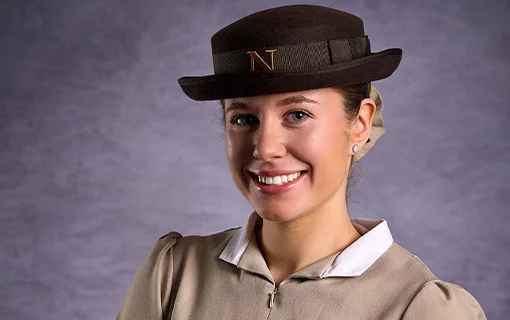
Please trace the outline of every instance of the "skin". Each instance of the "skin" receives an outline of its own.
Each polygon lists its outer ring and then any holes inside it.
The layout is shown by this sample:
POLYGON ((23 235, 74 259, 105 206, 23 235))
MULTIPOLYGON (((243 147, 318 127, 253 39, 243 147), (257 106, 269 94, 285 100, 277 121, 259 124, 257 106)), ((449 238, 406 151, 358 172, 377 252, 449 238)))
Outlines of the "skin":
POLYGON ((364 99, 361 103, 360 112, 351 124, 344 115, 342 94, 331 88, 325 88, 296 92, 224 100, 226 125, 225 130, 226 153, 233 179, 236 185, 263 220, 263 227, 255 231, 261 252, 276 285, 290 275, 320 260, 346 248, 360 237, 350 220, 345 199, 349 166, 353 153, 352 148, 355 143, 361 149, 369 137, 376 106, 372 99, 364 99), (281 195, 271 196, 257 190, 248 172, 248 168, 308 170, 301 182, 288 192, 281 195))

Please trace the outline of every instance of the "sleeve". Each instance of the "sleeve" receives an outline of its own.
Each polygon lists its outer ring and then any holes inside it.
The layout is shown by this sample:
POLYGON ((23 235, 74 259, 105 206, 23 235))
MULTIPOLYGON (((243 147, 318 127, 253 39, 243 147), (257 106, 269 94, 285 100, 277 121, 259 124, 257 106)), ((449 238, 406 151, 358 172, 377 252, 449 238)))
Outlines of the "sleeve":
POLYGON ((477 300, 467 291, 462 287, 455 284, 436 279, 429 281, 424 284, 410 303, 405 312, 402 320, 458 320, 487 320, 486 316, 477 300))
POLYGON ((139 268, 135 276, 134 280, 117 316, 116 320, 138 320, 142 319, 151 320, 162 320, 167 318, 168 307, 168 303, 172 286, 173 264, 173 246, 181 236, 178 232, 171 232, 160 238, 159 238, 149 255, 139 268))

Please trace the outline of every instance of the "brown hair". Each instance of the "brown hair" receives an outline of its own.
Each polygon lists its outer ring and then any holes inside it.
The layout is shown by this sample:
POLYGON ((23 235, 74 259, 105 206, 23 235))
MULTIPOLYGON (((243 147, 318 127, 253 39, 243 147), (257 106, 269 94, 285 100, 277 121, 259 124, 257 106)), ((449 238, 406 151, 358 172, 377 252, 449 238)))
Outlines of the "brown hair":
MULTIPOLYGON (((335 87, 333 88, 342 95, 344 104, 344 113, 348 123, 351 124, 356 118, 360 110, 361 102, 363 99, 368 97, 371 89, 371 83, 363 83, 361 84, 349 85, 345 86, 335 87)), ((351 162, 349 168, 346 196, 346 201, 348 201, 350 197, 350 190, 354 187, 356 179, 361 175, 354 172, 353 169, 353 161, 354 157, 351 157, 351 162)), ((224 99, 220 100, 221 106, 221 116, 220 121, 222 125, 223 133, 224 133, 226 127, 224 107, 225 109, 224 99)))

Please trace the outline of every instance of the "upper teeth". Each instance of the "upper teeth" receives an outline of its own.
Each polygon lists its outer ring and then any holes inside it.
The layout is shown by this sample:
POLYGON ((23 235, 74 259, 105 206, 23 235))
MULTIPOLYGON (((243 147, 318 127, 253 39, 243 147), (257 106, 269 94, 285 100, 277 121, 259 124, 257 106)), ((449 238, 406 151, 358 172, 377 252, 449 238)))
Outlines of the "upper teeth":
POLYGON ((258 181, 263 183, 266 184, 281 185, 283 184, 294 180, 301 175, 301 172, 295 172, 297 173, 287 175, 275 176, 271 177, 257 176, 258 177, 258 181))

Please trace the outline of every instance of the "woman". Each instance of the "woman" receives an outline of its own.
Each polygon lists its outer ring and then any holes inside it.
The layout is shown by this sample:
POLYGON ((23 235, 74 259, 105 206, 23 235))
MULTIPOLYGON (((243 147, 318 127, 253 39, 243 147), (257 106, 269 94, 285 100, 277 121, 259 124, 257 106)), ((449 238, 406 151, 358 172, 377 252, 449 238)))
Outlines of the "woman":
POLYGON ((222 29, 211 38, 215 75, 203 77, 185 77, 178 80, 183 90, 193 100, 218 100, 222 102, 227 156, 233 179, 254 210, 243 227, 204 237, 186 236, 171 232, 159 239, 151 253, 138 272, 117 319, 442 319, 486 319, 478 302, 462 287, 440 280, 416 257, 395 243, 385 220, 351 219, 347 211, 346 192, 352 164, 364 156, 386 130, 382 116, 383 104, 376 89, 369 82, 391 76, 400 63, 402 51, 395 48, 372 54, 361 18, 330 8, 306 5, 292 5, 256 12, 222 29))

